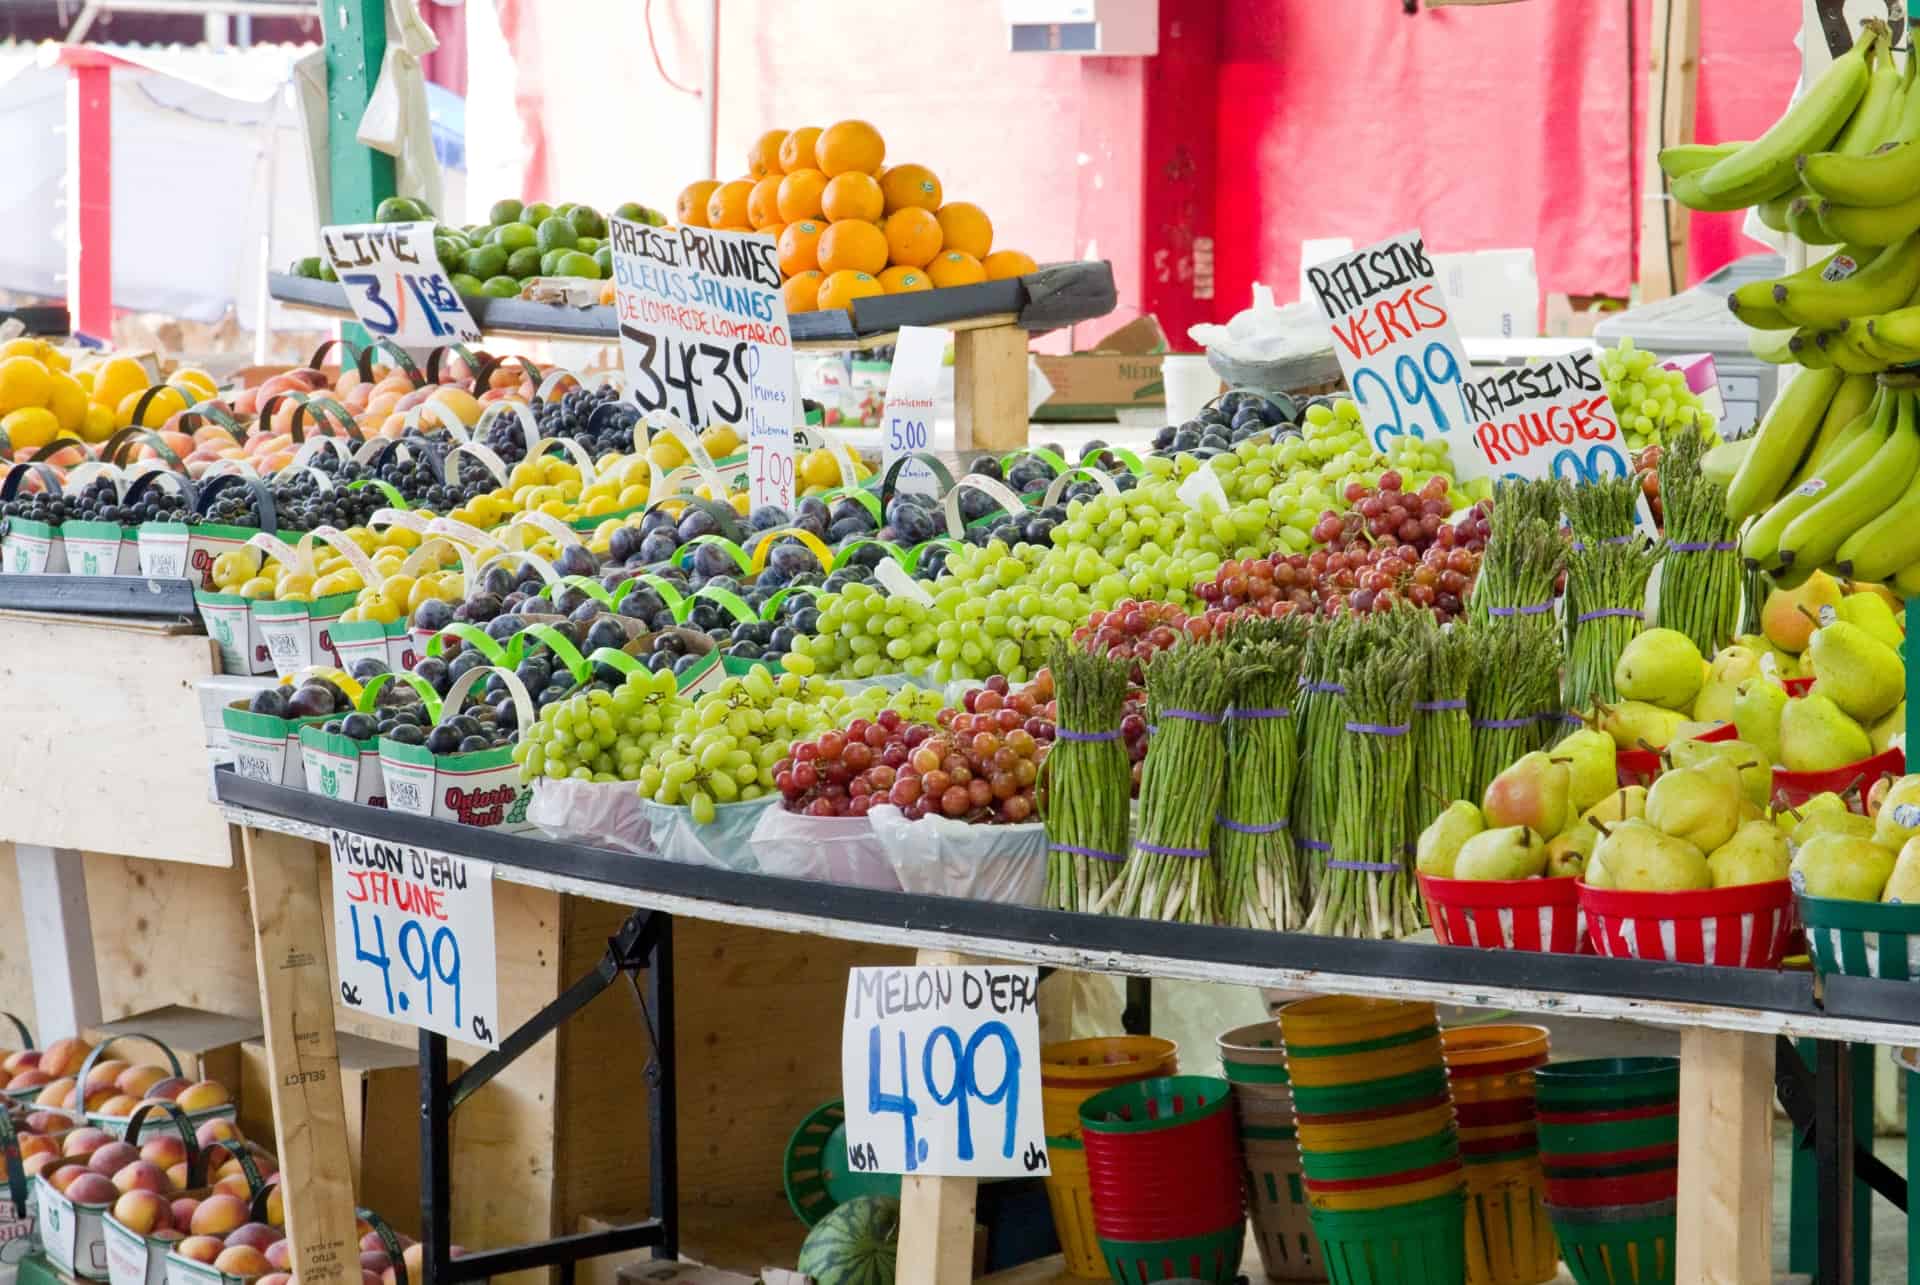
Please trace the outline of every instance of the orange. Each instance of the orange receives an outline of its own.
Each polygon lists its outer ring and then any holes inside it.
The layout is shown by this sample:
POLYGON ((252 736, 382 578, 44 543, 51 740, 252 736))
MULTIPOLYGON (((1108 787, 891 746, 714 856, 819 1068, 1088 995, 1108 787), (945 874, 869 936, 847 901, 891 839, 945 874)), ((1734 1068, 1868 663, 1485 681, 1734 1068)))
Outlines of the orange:
POLYGON ((748 202, 754 187, 752 180, 739 179, 720 184, 709 197, 706 208, 707 226, 716 228, 749 227, 748 202))
POLYGON ((783 173, 780 155, 782 146, 787 136, 787 131, 776 129, 763 133, 748 150, 748 174, 756 179, 783 173))
POLYGON ((792 276, 819 267, 818 244, 827 226, 824 222, 807 219, 788 224, 781 234, 779 245, 779 262, 783 273, 792 276))
POLYGON ((928 266, 927 271, 935 287, 943 288, 980 283, 988 278, 979 260, 970 254, 958 251, 944 251, 928 266))
POLYGON ((784 285, 782 291, 787 311, 791 314, 817 310, 820 285, 825 276, 817 268, 794 274, 784 285))
POLYGON ((815 165, 815 145, 822 131, 819 127, 804 126, 789 132, 780 146, 778 156, 782 170, 789 174, 815 165))
POLYGON ((888 268, 879 275, 879 279, 887 294, 895 294, 931 290, 932 284, 926 272, 919 267, 898 265, 888 268))
POLYGON ((828 182, 822 196, 822 209, 829 222, 845 219, 878 220, 885 206, 880 184, 867 173, 847 172, 834 177, 828 182))
POLYGON ((867 273, 878 273, 887 265, 888 240, 875 224, 860 220, 842 220, 831 223, 818 242, 818 256, 820 267, 831 275, 846 270, 867 273))
POLYGON ((861 120, 848 120, 834 123, 821 133, 815 143, 815 154, 818 167, 831 177, 856 170, 871 175, 877 173, 884 159, 885 147, 884 140, 873 126, 861 120))
POLYGON ((976 205, 969 202, 955 202, 941 206, 936 214, 943 233, 943 247, 969 255, 977 259, 984 259, 992 247, 992 226, 987 214, 976 205))
POLYGON ((781 221, 777 198, 782 179, 780 175, 769 175, 759 179, 750 189, 746 207, 748 220, 754 228, 762 228, 781 221))
POLYGON ((818 309, 847 309, 855 299, 885 294, 884 288, 878 279, 868 273, 843 270, 834 272, 824 278, 818 287, 817 304, 818 309))
POLYGON ((887 217, 883 225, 891 263, 919 268, 925 267, 941 250, 943 242, 941 227, 934 214, 923 208, 910 206, 896 210, 887 217))
POLYGON ((911 163, 903 163, 886 169, 880 177, 880 185, 884 194, 885 210, 889 212, 908 207, 918 207, 934 212, 941 205, 942 189, 938 178, 927 166, 911 163))
POLYGON ((789 223, 803 219, 820 217, 823 213, 822 198, 828 183, 827 176, 817 169, 808 167, 795 170, 783 176, 777 196, 777 204, 782 218, 789 223))
POLYGON ((1030 256, 1019 250, 1003 249, 990 254, 981 262, 989 280, 1016 277, 1037 271, 1037 264, 1030 256))
POLYGON ((777 246, 780 238, 784 233, 785 223, 776 222, 755 230, 757 234, 768 237, 774 240, 777 246))
POLYGON ((687 226, 705 227, 709 225, 707 214, 708 201, 720 185, 716 180, 702 180, 687 184, 676 200, 676 219, 680 225, 687 226))

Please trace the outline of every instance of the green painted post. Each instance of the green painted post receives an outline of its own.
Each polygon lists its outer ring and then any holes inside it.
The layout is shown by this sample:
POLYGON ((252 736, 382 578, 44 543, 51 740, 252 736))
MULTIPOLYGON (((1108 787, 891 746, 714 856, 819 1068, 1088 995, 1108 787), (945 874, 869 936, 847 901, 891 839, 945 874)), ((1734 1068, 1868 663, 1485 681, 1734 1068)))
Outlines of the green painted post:
MULTIPOLYGON (((323 20, 328 99, 327 108, 331 222, 338 223, 370 222, 380 202, 395 194, 396 183, 393 157, 358 143, 356 130, 373 94, 387 47, 385 0, 328 0, 320 5, 323 20)), ((343 323, 341 336, 359 347, 368 344, 370 336, 355 322, 343 323)))
MULTIPOLYGON (((1856 1144, 1871 1154, 1874 1141, 1874 1045, 1854 1043, 1849 1045, 1849 1071, 1852 1077, 1853 1132, 1856 1144)), ((1872 1285, 1872 1221, 1877 1195, 1861 1175, 1856 1173, 1854 1181, 1852 1223, 1853 1239, 1854 1285, 1872 1285)))
MULTIPOLYGON (((1908 599, 1905 606, 1906 628, 1903 656, 1907 678, 1905 746, 1920 747, 1920 594, 1908 599)), ((1920 4, 1920 0, 1909 0, 1909 4, 1920 4)))
MULTIPOLYGON (((1817 1269, 1818 1239, 1817 1219, 1819 1206, 1814 1152, 1811 1146, 1800 1146, 1796 1136, 1790 1157, 1789 1240, 1789 1271, 1811 1277, 1817 1269)), ((1814 1065, 1814 1041, 1801 1039, 1794 1042, 1796 1051, 1810 1071, 1814 1065)))

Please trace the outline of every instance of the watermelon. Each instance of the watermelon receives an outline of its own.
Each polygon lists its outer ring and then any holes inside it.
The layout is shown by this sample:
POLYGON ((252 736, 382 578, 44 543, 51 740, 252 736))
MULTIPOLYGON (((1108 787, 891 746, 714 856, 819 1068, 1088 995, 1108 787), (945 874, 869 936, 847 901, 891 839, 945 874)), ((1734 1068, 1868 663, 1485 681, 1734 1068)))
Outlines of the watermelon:
POLYGON ((819 1285, 894 1285, 900 1212, 899 1200, 882 1196, 858 1197, 836 1207, 811 1229, 800 1252, 796 1268, 819 1285))

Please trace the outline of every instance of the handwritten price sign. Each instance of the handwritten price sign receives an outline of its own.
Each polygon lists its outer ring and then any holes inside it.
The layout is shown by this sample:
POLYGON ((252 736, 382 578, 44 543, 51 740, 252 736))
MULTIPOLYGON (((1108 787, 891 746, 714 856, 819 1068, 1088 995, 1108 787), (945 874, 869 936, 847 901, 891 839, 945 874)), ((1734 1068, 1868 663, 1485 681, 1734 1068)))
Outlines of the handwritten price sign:
POLYGON ((404 348, 433 348, 454 342, 477 343, 482 334, 439 262, 434 247, 431 221, 400 223, 340 225, 322 227, 322 246, 359 321, 373 336, 390 339, 404 348))
POLYGON ((335 830, 330 832, 334 895, 334 938, 342 1005, 490 1048, 499 1044, 491 865, 439 852, 335 830))
POLYGON ((843 1027, 843 1091, 849 1164, 859 1171, 904 1174, 1002 1176, 1049 1173, 1040 1095, 1037 972, 1033 967, 968 966, 852 968, 843 1027))
POLYGON ((1470 416, 1461 396, 1469 365, 1420 233, 1408 232, 1305 269, 1306 280, 1333 332, 1336 354, 1375 448, 1384 450, 1394 435, 1437 436, 1447 440, 1458 477, 1467 479, 1496 473, 1472 447, 1470 416))
POLYGON ((1631 473, 1629 453, 1599 371, 1597 350, 1587 350, 1528 366, 1505 369, 1462 385, 1462 399, 1469 413, 1476 462, 1494 476, 1532 479, 1552 476, 1577 484, 1631 473))
POLYGON ((745 426, 751 503, 792 508, 794 496, 794 426, 801 414, 776 244, 769 236, 689 227, 659 228, 618 219, 610 220, 616 310, 624 370, 631 396, 643 411, 670 410, 697 430, 718 423, 745 426))
MULTIPOLYGON (((939 375, 949 334, 936 328, 902 326, 896 343, 881 419, 883 438, 883 475, 900 456, 931 450, 931 427, 934 422, 939 375)), ((937 497, 940 493, 939 481, 924 461, 913 460, 903 467, 896 481, 897 491, 937 497)))

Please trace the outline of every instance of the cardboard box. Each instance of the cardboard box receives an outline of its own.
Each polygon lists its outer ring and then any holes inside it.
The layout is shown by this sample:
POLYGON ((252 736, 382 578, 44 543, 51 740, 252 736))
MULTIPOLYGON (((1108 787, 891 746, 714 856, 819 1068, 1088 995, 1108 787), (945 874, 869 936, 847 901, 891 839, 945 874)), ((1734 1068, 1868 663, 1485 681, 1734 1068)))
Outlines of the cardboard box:
MULTIPOLYGON (((617 1278, 619 1285, 755 1285, 754 1278, 725 1270, 686 1262, 641 1261, 627 1263, 619 1268, 617 1278)), ((581 1271, 587 1267, 583 1262, 581 1271)))
MULTIPOLYGON (((336 1036, 346 1119, 350 1174, 358 1202, 384 1216, 398 1231, 417 1236, 421 1204, 419 1164, 420 1095, 418 1050, 343 1033, 336 1036)), ((242 1133, 272 1148, 276 1146, 270 1091, 270 1075, 264 1043, 256 1040, 242 1046, 242 1133)), ((465 1068, 456 1060, 449 1060, 449 1077, 456 1076, 465 1068)))
POLYGON ((1532 249, 1507 249, 1460 253, 1434 253, 1430 255, 1438 282, 1451 308, 1456 329, 1463 338, 1523 338, 1540 336, 1540 293, 1532 249))
MULTIPOLYGON (((264 1029, 258 1017, 239 1018, 181 1006, 169 1006, 86 1029, 82 1036, 96 1046, 112 1038, 145 1035, 164 1043, 180 1060, 183 1075, 190 1080, 214 1080, 227 1087, 238 1102, 243 1096, 241 1044, 261 1037, 264 1029)), ((147 1041, 128 1038, 109 1053, 133 1064, 165 1065, 165 1057, 147 1041)))
POLYGON ((1033 359, 1054 390, 1032 414, 1036 421, 1101 421, 1114 419, 1120 410, 1165 407, 1160 356, 1167 351, 1167 341, 1156 318, 1148 314, 1120 327, 1098 342, 1092 350, 1065 355, 1034 354, 1033 359))

